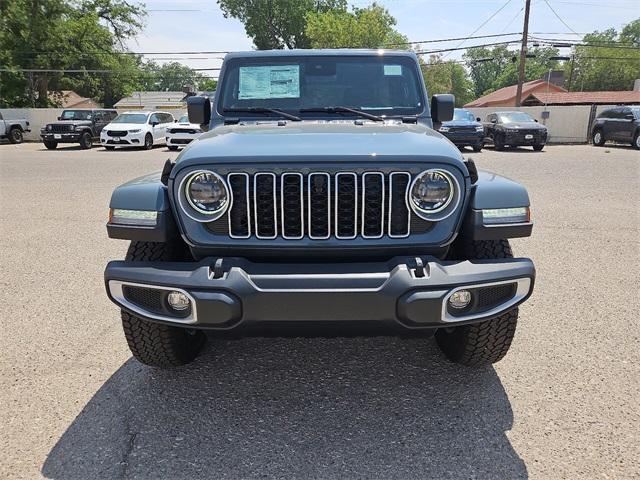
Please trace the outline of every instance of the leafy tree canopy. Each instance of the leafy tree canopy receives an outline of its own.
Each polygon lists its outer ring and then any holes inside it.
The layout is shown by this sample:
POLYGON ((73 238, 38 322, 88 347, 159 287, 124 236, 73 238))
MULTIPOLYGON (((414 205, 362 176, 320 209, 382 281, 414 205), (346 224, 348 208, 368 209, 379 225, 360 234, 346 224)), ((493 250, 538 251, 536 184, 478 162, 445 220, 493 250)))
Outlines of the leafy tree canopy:
POLYGON ((140 77, 140 90, 145 91, 182 91, 184 87, 192 86, 201 90, 207 90, 212 84, 215 80, 208 78, 189 67, 175 61, 166 63, 159 65, 153 61, 149 61, 142 66, 140 77))
POLYGON ((406 48, 407 38, 394 29, 396 22, 395 18, 383 7, 375 3, 365 8, 354 8, 352 12, 341 9, 337 9, 320 12, 311 12, 306 15, 307 23, 305 32, 312 48, 376 48, 385 47, 406 48))
POLYGON ((445 93, 455 94, 456 106, 462 106, 475 98, 472 81, 469 78, 463 66, 453 61, 444 61, 440 55, 431 55, 426 63, 422 61, 420 62, 426 84, 430 95, 445 93))
POLYGON ((310 48, 310 43, 305 32, 307 14, 313 12, 320 13, 333 10, 346 10, 347 0, 218 0, 218 4, 226 17, 236 18, 244 24, 246 33, 253 41, 257 49, 310 48))

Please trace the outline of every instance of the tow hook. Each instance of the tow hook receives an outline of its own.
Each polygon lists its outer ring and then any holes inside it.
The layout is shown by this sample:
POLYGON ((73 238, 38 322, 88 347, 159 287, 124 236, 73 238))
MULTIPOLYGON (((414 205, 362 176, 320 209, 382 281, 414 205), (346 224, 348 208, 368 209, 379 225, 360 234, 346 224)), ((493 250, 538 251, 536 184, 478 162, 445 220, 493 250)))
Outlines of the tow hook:
POLYGON ((416 265, 414 270, 414 274, 416 278, 424 278, 425 276, 429 276, 430 272, 429 271, 429 266, 424 264, 423 260, 419 257, 415 257, 415 263, 416 265))
POLYGON ((209 266, 208 275, 209 280, 222 278, 224 273, 223 268, 223 260, 222 258, 218 258, 215 262, 214 264, 209 266))

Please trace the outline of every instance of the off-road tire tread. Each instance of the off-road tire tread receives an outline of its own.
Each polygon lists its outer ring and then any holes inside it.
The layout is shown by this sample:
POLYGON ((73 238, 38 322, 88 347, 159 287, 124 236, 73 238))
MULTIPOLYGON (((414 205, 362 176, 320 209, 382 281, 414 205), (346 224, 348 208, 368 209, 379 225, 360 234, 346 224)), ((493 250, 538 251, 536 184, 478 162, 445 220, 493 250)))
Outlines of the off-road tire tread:
MULTIPOLYGON (((163 368, 168 368, 187 364, 195 358, 204 344, 206 338, 202 331, 189 331, 185 329, 148 321, 122 310, 121 315, 124 334, 131 352, 138 361, 147 365, 163 368)), ((163 243, 132 241, 125 257, 127 261, 168 261, 175 260, 182 255, 177 246, 163 243)))
MULTIPOLYGON (((439 330, 436 334, 436 340, 443 353, 453 362, 468 366, 478 366, 497 362, 503 358, 509 350, 516 330, 518 315, 518 308, 516 307, 498 317, 480 323, 455 327, 451 329, 439 330)), ((489 259, 512 258, 513 254, 509 243, 506 239, 477 241, 463 239, 458 246, 458 255, 463 254, 466 259, 489 259)))

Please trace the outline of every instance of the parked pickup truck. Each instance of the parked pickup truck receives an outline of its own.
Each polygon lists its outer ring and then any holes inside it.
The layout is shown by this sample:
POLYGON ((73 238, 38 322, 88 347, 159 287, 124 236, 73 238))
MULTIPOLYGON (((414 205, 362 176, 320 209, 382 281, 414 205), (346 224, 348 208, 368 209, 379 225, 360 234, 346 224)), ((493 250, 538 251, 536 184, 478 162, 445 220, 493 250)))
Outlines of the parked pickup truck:
POLYGON ((29 121, 22 119, 15 119, 7 120, 3 119, 2 113, 0 113, 0 139, 7 138, 11 143, 16 144, 22 143, 24 139, 24 132, 31 132, 29 121))
POLYGON ((207 130, 179 154, 175 162, 166 161, 163 171, 136 179, 116 188, 111 196, 108 235, 131 242, 125 260, 108 263, 104 276, 107 295, 119 307, 126 340, 135 358, 144 363, 164 368, 193 361, 209 335, 303 334, 382 333, 424 337, 433 334, 444 355, 463 366, 497 362, 507 353, 515 333, 519 305, 532 295, 535 273, 531 259, 513 257, 508 238, 529 236, 532 230, 527 191, 522 185, 492 173, 478 172, 474 164, 432 126, 453 119, 454 96, 437 94, 429 101, 416 54, 405 51, 353 50, 278 50, 227 54, 224 61, 214 102, 207 97, 188 98, 189 121, 207 130))

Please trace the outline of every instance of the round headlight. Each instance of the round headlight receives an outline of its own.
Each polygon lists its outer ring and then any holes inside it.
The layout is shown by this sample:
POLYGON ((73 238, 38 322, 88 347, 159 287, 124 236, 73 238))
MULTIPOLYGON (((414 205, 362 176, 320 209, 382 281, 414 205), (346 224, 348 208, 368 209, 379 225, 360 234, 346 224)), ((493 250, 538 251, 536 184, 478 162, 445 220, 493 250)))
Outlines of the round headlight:
POLYGON ((46 125, 46 129, 47 131, 51 131, 52 130, 52 126, 53 125, 50 124, 46 125))
POLYGON ((417 176, 412 185, 409 193, 411 206, 417 214, 424 214, 428 215, 440 212, 446 208, 451 202, 454 196, 455 191, 453 182, 449 174, 441 170, 427 170, 417 176))
POLYGON ((198 212, 205 215, 214 215, 223 213, 229 204, 229 194, 224 180, 218 175, 212 172, 206 171, 194 173, 188 180, 185 187, 185 195, 190 205, 198 212))

